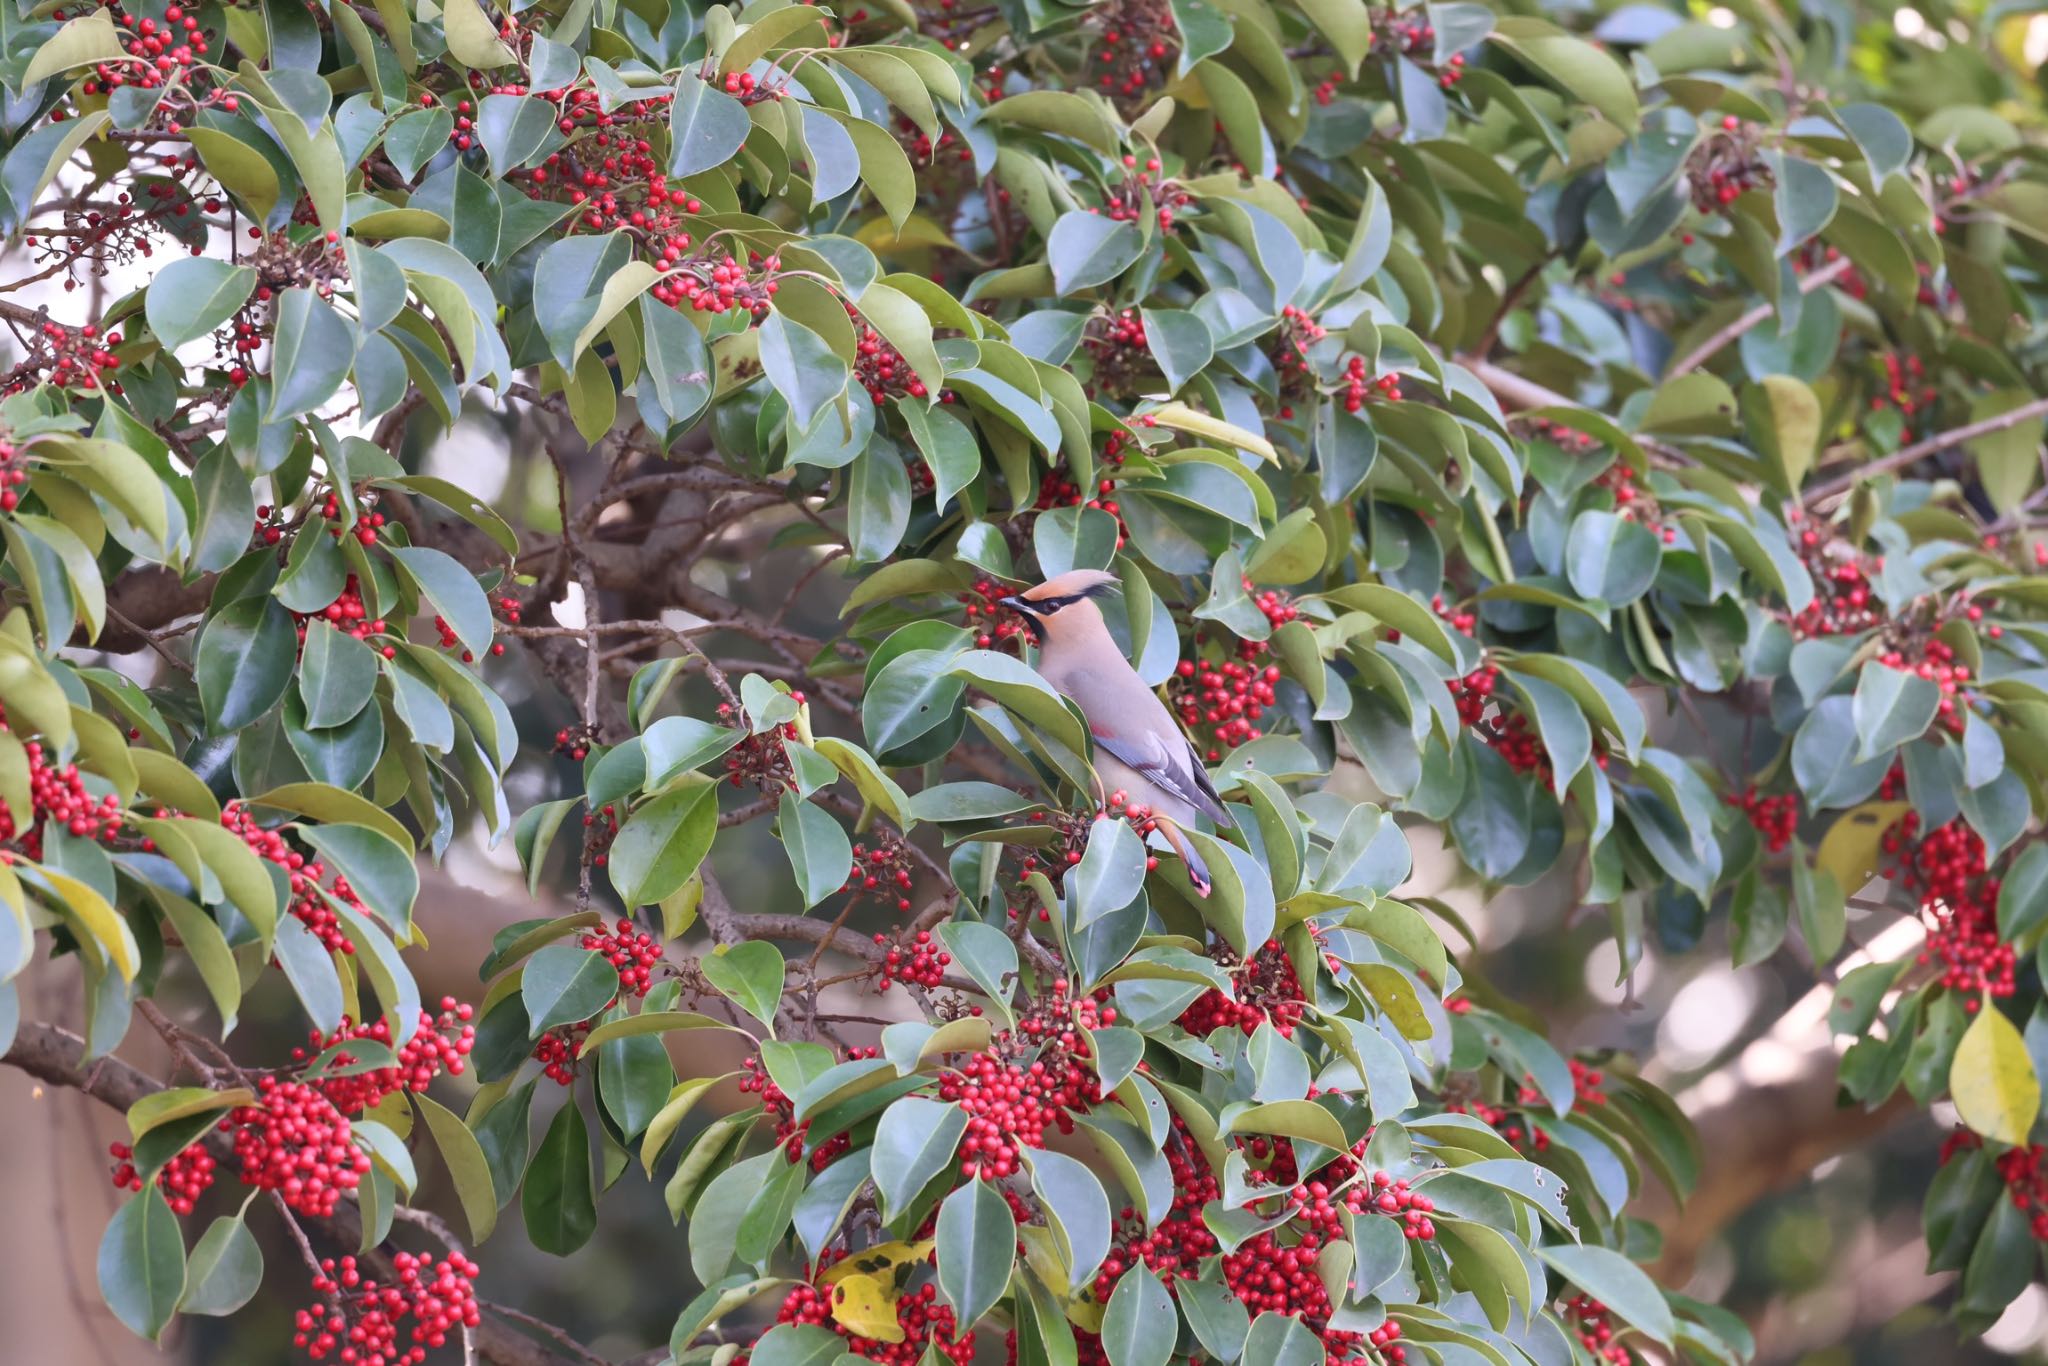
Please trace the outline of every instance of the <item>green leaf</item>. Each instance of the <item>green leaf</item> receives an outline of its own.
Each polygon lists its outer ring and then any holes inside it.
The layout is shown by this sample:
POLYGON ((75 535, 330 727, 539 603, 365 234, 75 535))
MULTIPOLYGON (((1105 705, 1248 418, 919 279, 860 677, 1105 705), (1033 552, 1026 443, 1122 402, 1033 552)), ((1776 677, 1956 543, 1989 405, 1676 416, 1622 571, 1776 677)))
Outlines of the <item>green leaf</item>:
POLYGON ((993 1308, 1007 1289, 1014 1265, 1017 1228, 1014 1214, 992 1182, 977 1180, 968 1182, 946 1198, 939 1211, 935 1235, 938 1285, 945 1302, 953 1307, 958 1324, 976 1324, 993 1308))
POLYGON ((674 178, 691 176, 723 166, 739 152, 753 126, 744 104, 698 76, 694 70, 684 70, 677 79, 670 115, 670 150, 668 172, 674 178))
POLYGON ((375 654, 359 640, 316 618, 306 621, 306 635, 300 660, 299 691, 306 710, 305 723, 310 729, 337 726, 353 719, 372 699, 380 670, 375 654))
POLYGON ((529 1022, 529 1038, 537 1038, 548 1029, 589 1020, 605 1007, 619 992, 620 983, 617 968, 600 952, 572 942, 557 942, 541 948, 526 963, 520 990, 529 1022))
POLYGON ((1816 164, 1788 154, 1779 159, 1774 203, 1779 223, 1779 235, 1776 246, 1777 256, 1785 256, 1815 236, 1831 222, 1838 206, 1839 194, 1834 178, 1826 169, 1816 164))
POLYGON ((1093 824, 1081 862, 1066 872, 1064 887, 1073 932, 1085 929, 1103 916, 1123 909, 1134 901, 1142 889, 1148 856, 1143 842, 1127 821, 1100 815, 1093 824))
POLYGON ((1949 1070, 1948 1085, 1959 1119, 1973 1131, 2001 1144, 2024 1145, 2041 1110, 2041 1086, 2021 1032, 1989 1000, 1984 1001, 1958 1044, 1949 1070))
POLYGON ((1018 958, 1015 943, 994 926, 971 921, 950 921, 940 925, 936 932, 957 966, 972 978, 1006 1021, 1013 1019, 1010 1003, 1018 971, 1018 958))
POLYGON ((1768 375, 1742 392, 1742 411, 1750 443, 1775 466, 1780 492, 1795 493, 1801 486, 1816 457, 1822 433, 1823 414, 1819 400, 1805 381, 1790 375, 1768 375))
POLYGON ((518 59, 500 38, 495 24, 475 0, 448 0, 443 6, 443 19, 449 54, 464 66, 480 72, 512 64, 518 59))
POLYGON ((461 563, 443 551, 424 547, 392 547, 390 552, 467 649, 480 659, 488 653, 494 631, 489 600, 475 577, 461 563))
POLYGON ((1089 1283, 1109 1250, 1111 1235, 1111 1211, 1108 1198, 1099 1180, 1090 1169, 1074 1159, 1054 1150, 1025 1150, 1023 1156, 1042 1208, 1046 1213, 1068 1273, 1070 1291, 1089 1283))
POLYGON ((1916 673, 1872 660, 1862 666, 1853 698, 1852 717, 1857 739, 1856 762, 1886 757, 1898 746, 1924 733, 1936 715, 1942 694, 1937 683, 1916 673))
POLYGON ((102 1296, 115 1317, 137 1335, 155 1341, 168 1324, 185 1289, 187 1269, 183 1239, 177 1220, 160 1189, 153 1183, 116 1210, 102 1238, 97 1255, 97 1277, 102 1296))
POLYGON ((850 371, 824 338, 809 327, 778 312, 771 312, 756 330, 760 365, 770 383, 788 404, 791 424, 800 429, 810 429, 822 410, 845 392, 850 371))
POLYGON ((700 781, 659 796, 635 809, 619 831, 609 855, 608 870, 613 885, 629 908, 656 903, 678 891, 696 870, 710 848, 717 829, 716 787, 700 781))
POLYGON ((1676 1328, 1671 1309, 1653 1280, 1626 1257, 1607 1248, 1588 1244, 1536 1248, 1536 1255, 1607 1308, 1617 1318, 1662 1345, 1670 1347, 1676 1328))
POLYGON ((230 320, 256 287, 256 270, 202 257, 185 257, 172 261, 154 274, 145 293, 145 313, 151 329, 165 348, 173 349, 206 336, 230 320))
POLYGON ((254 1297, 260 1287, 264 1265, 262 1249, 239 1215, 217 1217, 193 1248, 187 1266, 186 1285, 177 1309, 182 1313, 224 1317, 236 1313, 254 1297))
POLYGON ((431 1132, 456 1191, 469 1228, 472 1244, 486 1241, 495 1226, 500 1204, 493 1185, 490 1164, 477 1138, 460 1117, 418 1091, 412 1097, 431 1132))
POLYGON ((1267 1366, 1314 1366, 1324 1359, 1322 1343, 1298 1316, 1269 1311, 1260 1314, 1253 1322, 1244 1346, 1245 1360, 1267 1366))
POLYGON ((1062 296, 1113 280, 1135 263, 1143 250, 1143 235, 1134 223, 1114 221, 1103 215, 1074 209, 1060 216, 1046 242, 1047 257, 1057 292, 1062 296))
POLYGON ((1214 357, 1215 342, 1208 326, 1197 314, 1188 311, 1146 308, 1141 313, 1148 347, 1167 382, 1167 393, 1176 392, 1192 378, 1206 369, 1214 357))
POLYGON ((897 1100, 881 1115, 872 1152, 872 1175, 881 1200, 882 1215, 887 1222, 906 1210, 921 1190, 954 1161, 958 1145, 967 1128, 967 1115, 959 1106, 910 1095, 897 1100))
POLYGON ((265 420, 278 423, 315 410, 336 394, 354 362, 356 332, 309 288, 288 288, 278 299, 272 351, 270 403, 265 420))
POLYGON ((409 932, 412 909, 420 888, 419 875, 410 850, 395 843, 385 834, 364 826, 329 824, 298 826, 298 833, 339 873, 345 876, 358 897, 403 939, 409 932))
POLYGON ((771 1029, 781 1001, 786 964, 780 952, 770 943, 756 940, 721 948, 699 960, 699 967, 707 981, 717 990, 771 1029))
POLYGON ((291 613, 270 597, 250 597, 232 603, 208 621, 201 634, 196 653, 194 673, 208 727, 214 735, 227 735, 242 730, 276 706, 290 684, 299 646, 291 613))
POLYGON ((52 76, 101 63, 125 62, 129 56, 110 13, 95 8, 90 14, 68 20, 38 47, 17 80, 9 83, 23 92, 52 76))
POLYGON ((521 1194, 522 1220, 533 1247, 556 1256, 568 1256, 587 1242, 596 1228, 596 1194, 587 1127, 572 1090, 566 1103, 558 1110, 528 1168, 521 1194))
POLYGON ((852 847, 841 824, 822 808, 799 799, 793 791, 784 791, 780 804, 777 831, 796 876, 807 910, 844 886, 852 864, 852 847))
POLYGON ((1141 1260, 1124 1272, 1113 1291, 1102 1321, 1101 1344, 1111 1366, 1165 1366, 1172 1356, 1177 1334, 1177 1321, 1172 1298, 1148 1265, 1141 1260))
POLYGON ((2006 870, 2001 882, 1997 905, 1998 939, 2009 943, 2017 941, 2048 920, 2048 846, 2037 843, 2027 846, 2006 870))
POLYGON ((1611 607, 1625 606, 1643 595, 1656 577, 1664 548, 1657 535, 1639 523, 1610 512, 1589 510, 1574 518, 1565 547, 1565 563, 1568 580, 1579 593, 1611 607))
POLYGON ((1639 103, 1632 81, 1613 57, 1579 39, 1566 35, 1544 20, 1506 15, 1497 24, 1491 38, 1545 77, 1569 99, 1586 101, 1625 133, 1632 131, 1639 118, 1639 103))

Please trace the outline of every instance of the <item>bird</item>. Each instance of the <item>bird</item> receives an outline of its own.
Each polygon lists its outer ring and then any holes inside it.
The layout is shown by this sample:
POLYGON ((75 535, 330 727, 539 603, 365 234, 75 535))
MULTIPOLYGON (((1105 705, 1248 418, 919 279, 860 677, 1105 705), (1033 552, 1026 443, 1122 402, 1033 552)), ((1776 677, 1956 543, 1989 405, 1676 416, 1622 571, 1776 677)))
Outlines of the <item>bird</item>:
POLYGON ((1156 693, 1144 683, 1111 636, 1096 601, 1120 588, 1117 577, 1104 572, 1077 568, 999 601, 1022 616, 1027 633, 1038 650, 1037 670, 1055 691, 1074 702, 1085 718, 1095 746, 1097 778, 1147 809, 1186 868, 1190 884, 1205 899, 1213 887, 1209 868, 1185 835, 1199 813, 1226 827, 1231 820, 1195 748, 1156 693))

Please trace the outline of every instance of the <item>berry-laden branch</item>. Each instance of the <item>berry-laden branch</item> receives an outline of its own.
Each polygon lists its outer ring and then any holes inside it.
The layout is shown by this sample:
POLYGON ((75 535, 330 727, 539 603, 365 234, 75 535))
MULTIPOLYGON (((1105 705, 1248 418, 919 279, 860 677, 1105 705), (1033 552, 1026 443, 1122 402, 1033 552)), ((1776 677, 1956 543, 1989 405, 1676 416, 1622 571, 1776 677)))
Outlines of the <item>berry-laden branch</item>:
MULTIPOLYGON (((44 1083, 81 1092, 118 1113, 126 1113, 138 1102, 167 1089, 164 1083, 124 1060, 108 1056, 86 1061, 84 1040, 59 1026, 37 1021, 23 1021, 0 1063, 44 1083)), ((570 1357, 560 1356, 507 1325, 485 1318, 475 1329, 475 1356, 496 1366, 568 1366, 602 1360, 579 1346, 570 1357)), ((291 1212, 322 1231, 335 1247, 353 1249, 362 1243, 362 1226, 353 1202, 337 1202, 316 1213, 296 1205, 291 1212)), ((566 1333, 547 1324, 538 1328, 557 1342, 572 1342, 566 1333)), ((232 1155, 232 1145, 222 1136, 212 1144, 225 1158, 232 1155)))

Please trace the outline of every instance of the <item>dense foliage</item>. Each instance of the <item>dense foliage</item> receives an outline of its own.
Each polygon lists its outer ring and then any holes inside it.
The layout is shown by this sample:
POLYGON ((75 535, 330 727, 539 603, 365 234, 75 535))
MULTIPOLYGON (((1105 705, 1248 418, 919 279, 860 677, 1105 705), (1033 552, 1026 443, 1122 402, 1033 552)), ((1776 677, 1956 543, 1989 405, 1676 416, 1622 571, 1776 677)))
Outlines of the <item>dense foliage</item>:
POLYGON ((1721 1363, 1750 1351, 1738 1319, 1653 1284, 1654 1230, 1628 1211, 1648 1181, 1684 1195, 1701 1159, 1679 1110, 1622 1059, 1562 1057, 1529 1014, 1460 968, 1469 932, 1442 902, 1394 898, 1425 822, 1489 885, 1565 876, 1610 917, 1626 974, 1650 939, 1682 952, 1720 921, 1739 964, 1798 945, 1829 976, 1852 930, 1917 919, 1925 946, 1840 977, 1845 1104, 1950 1101, 1964 1128, 1928 1165, 1927 1236, 1967 1331, 1988 1324, 2031 1278, 2048 1226, 2040 1121, 2048 931, 2048 541, 2040 540, 2048 185, 2014 17, 1931 12, 1904 38, 1850 6, 1373 7, 1364 0, 1018 0, 702 6, 675 0, 75 3, 0 4, 0 217, 28 266, 0 287, 82 290, 48 313, 0 298, 22 351, 1 401, 0 978, 44 956, 76 960, 85 1037, 0 1006, 8 1062, 126 1108, 100 1286, 135 1332, 241 1308, 267 1281, 253 1222, 282 1220, 307 1264, 268 1269, 314 1361, 553 1360, 561 1336, 478 1304, 475 1255, 512 1199, 535 1247, 566 1256, 594 1235, 598 1197, 636 1160, 663 1183, 696 1282, 666 1350, 675 1362, 1032 1362, 1628 1362, 1638 1342, 1721 1363), (1085 719, 1040 679, 1008 593, 1076 566, 1114 571, 1111 629, 1196 739, 1235 823, 1193 837, 1216 881, 1199 897, 1143 810, 1095 782, 1085 719), (423 1003, 402 951, 438 930, 415 863, 473 826, 512 840, 536 890, 567 862, 576 909, 501 934, 474 1002, 423 1003), (495 411, 548 495, 420 473, 438 439, 495 411), (788 855, 773 905, 737 905, 720 854, 765 826, 788 855), (251 995, 291 992, 307 1037, 222 1040, 251 995), (101 1063, 139 1019, 175 1052, 174 1085, 101 1063), (748 1036, 740 1075, 678 1073, 691 1029, 748 1036), (430 1148, 466 1226, 409 1208, 430 1148), (154 999, 197 983, 213 1014, 172 1019, 154 999))

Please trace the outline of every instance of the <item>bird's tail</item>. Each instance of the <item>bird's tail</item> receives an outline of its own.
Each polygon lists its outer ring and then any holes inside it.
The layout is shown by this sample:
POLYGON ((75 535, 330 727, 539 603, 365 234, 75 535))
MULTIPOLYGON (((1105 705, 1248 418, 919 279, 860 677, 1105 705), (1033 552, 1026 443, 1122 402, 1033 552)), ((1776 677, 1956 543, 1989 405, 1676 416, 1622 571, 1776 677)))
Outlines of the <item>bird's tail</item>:
POLYGON ((1205 898, 1210 894, 1213 884, 1208 866, 1198 851, 1176 824, 1160 817, 1157 827, 1182 860, 1190 882, 1197 895, 1205 898))

